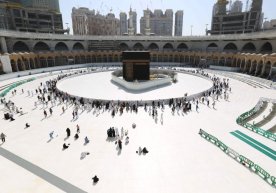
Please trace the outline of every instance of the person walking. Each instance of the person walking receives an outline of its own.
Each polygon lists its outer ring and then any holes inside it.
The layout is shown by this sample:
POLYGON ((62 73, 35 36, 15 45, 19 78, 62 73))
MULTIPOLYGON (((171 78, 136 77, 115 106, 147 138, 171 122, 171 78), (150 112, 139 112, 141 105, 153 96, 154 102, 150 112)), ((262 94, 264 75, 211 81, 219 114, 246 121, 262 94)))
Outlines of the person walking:
POLYGON ((5 138, 8 137, 3 133, 1 133, 0 137, 2 141, 3 144, 5 142, 5 138))
POLYGON ((79 134, 80 132, 80 128, 78 124, 76 125, 77 129, 77 133, 79 134))
POLYGON ((53 112, 52 108, 51 107, 49 110, 50 114, 51 116, 53 112))
POLYGON ((47 114, 46 110, 44 110, 44 114, 45 118, 47 118, 47 114))

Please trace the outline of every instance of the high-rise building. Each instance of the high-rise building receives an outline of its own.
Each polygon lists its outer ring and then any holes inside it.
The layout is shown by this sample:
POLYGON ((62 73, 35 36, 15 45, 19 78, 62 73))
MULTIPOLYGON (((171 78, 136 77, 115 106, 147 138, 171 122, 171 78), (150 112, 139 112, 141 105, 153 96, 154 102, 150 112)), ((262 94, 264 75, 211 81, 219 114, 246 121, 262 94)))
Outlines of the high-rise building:
POLYGON ((93 9, 91 12, 88 8, 80 7, 79 9, 73 8, 72 11, 72 22, 73 34, 81 35, 85 35, 89 34, 88 31, 88 18, 90 14, 93 15, 95 15, 95 11, 93 9))
POLYGON ((21 0, 22 5, 26 7, 38 8, 42 8, 55 11, 60 12, 59 4, 59 0, 21 0))
POLYGON ((238 0, 234 1, 236 2, 233 2, 232 7, 231 5, 230 13, 241 13, 243 8, 243 4, 242 1, 238 0))
POLYGON ((0 13, 1 11, 0 20, 0 28, 4 29, 20 31, 36 32, 45 33, 62 33, 69 32, 69 29, 64 31, 63 26, 62 15, 59 11, 59 0, 40 0, 42 1, 34 0, 10 0, 8 1, 0 1, 0 13))
POLYGON ((74 7, 72 10, 72 19, 73 31, 75 35, 120 35, 120 23, 119 19, 115 18, 115 15, 112 13, 110 13, 105 16, 98 13, 95 13, 95 10, 90 10, 87 8, 78 8, 78 9, 74 7))
POLYGON ((174 35, 177 36, 182 36, 183 22, 183 10, 178 10, 175 14, 175 30, 174 35))
POLYGON ((251 11, 262 11, 263 0, 253 0, 251 6, 251 11))
POLYGON ((266 30, 275 30, 276 28, 276 19, 273 19, 269 21, 265 21, 263 24, 263 29, 266 30))
MULTIPOLYGON (((253 0, 252 2, 251 9, 244 12, 231 12, 227 12, 226 7, 229 2, 226 0, 217 0, 216 6, 216 11, 214 11, 214 14, 212 18, 212 21, 211 30, 207 32, 213 35, 220 34, 230 34, 249 33, 253 32, 260 31, 262 27, 263 14, 262 13, 262 0, 253 0)), ((238 8, 239 6, 238 11, 239 10, 243 9, 239 1, 237 1, 238 8)))
POLYGON ((154 10, 153 14, 150 10, 144 10, 144 14, 142 18, 141 16, 140 23, 140 33, 142 34, 146 34, 146 25, 147 11, 150 11, 150 25, 151 33, 161 36, 172 36, 173 28, 173 12, 171 9, 167 9, 164 14, 162 11, 163 10, 154 10))
POLYGON ((125 12, 121 12, 120 15, 120 34, 123 35, 127 33, 128 32, 127 28, 128 30, 128 26, 127 23, 128 23, 127 20, 127 14, 125 12))

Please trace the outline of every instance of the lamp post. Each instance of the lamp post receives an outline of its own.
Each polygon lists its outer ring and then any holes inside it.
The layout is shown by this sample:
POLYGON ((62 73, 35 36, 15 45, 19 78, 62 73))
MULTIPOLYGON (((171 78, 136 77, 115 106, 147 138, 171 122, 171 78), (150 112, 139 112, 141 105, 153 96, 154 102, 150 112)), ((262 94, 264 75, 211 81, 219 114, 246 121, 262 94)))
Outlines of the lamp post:
POLYGON ((208 24, 204 24, 206 25, 206 35, 208 35, 208 24))
POLYGON ((191 25, 191 37, 192 35, 192 31, 193 33, 192 28, 193 30, 193 25, 191 25))

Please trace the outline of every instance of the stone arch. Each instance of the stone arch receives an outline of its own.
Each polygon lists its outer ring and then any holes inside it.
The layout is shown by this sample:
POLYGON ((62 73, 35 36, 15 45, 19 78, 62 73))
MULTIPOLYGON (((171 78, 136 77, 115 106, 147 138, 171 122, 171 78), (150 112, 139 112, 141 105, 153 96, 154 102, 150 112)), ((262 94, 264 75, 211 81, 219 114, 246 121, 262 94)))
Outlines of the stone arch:
POLYGON ((210 43, 207 47, 206 51, 214 51, 212 52, 218 51, 218 45, 215 43, 210 43))
POLYGON ((119 62, 119 58, 117 54, 115 54, 114 57, 114 62, 119 62))
POLYGON ((235 67, 240 67, 241 63, 241 59, 239 58, 238 57, 237 62, 235 67))
POLYGON ((81 54, 83 55, 80 55, 80 62, 81 64, 85 64, 86 63, 86 59, 85 55, 81 54))
POLYGON ((86 63, 92 63, 92 60, 91 55, 87 55, 86 58, 86 63))
POLYGON ((102 61, 102 56, 101 55, 97 55, 96 61, 97 63, 101 63, 102 61))
POLYGON ((75 55, 74 62, 75 60, 75 64, 81 64, 81 57, 79 55, 75 55))
POLYGON ((262 74, 260 75, 264 78, 271 78, 269 76, 271 71, 272 65, 271 61, 267 61, 263 67, 262 74))
POLYGON ((26 70, 30 70, 29 60, 27 58, 23 58, 23 62, 25 69, 26 70))
POLYGON ((255 73, 255 76, 260 76, 262 72, 263 64, 263 60, 261 60, 257 65, 255 73))
POLYGON ((270 75, 271 80, 275 82, 276 80, 276 71, 275 66, 276 68, 276 62, 274 62, 273 66, 272 64, 272 69, 270 75))
POLYGON ((42 41, 38 42, 34 45, 33 51, 34 50, 36 52, 38 52, 43 51, 41 52, 46 51, 50 51, 50 47, 48 46, 49 45, 44 42, 40 42, 42 41))
POLYGON ((35 65, 33 58, 30 58, 29 63, 30 61, 30 67, 31 69, 35 69, 36 68, 35 65))
POLYGON ((179 63, 180 61, 180 56, 176 54, 174 57, 174 62, 179 63))
POLYGON ((17 41, 13 46, 13 52, 29 52, 30 50, 26 43, 25 43, 22 41, 17 41))
POLYGON ((246 43, 243 47, 242 50, 242 52, 244 52, 252 53, 256 52, 256 46, 251 42, 246 43))
POLYGON ((245 63, 246 65, 245 59, 241 59, 240 68, 240 69, 242 72, 245 67, 245 63))
POLYGON ((44 68, 48 67, 47 59, 44 57, 40 57, 39 60, 41 67, 44 68))
POLYGON ((18 70, 17 64, 16 64, 15 60, 11 59, 10 63, 11 61, 12 72, 17 72, 18 70))
POLYGON ((180 43, 177 47, 177 51, 187 51, 189 49, 187 45, 184 43, 180 43))
POLYGON ((172 44, 171 43, 167 43, 163 46, 163 50, 166 51, 173 51, 173 49, 174 49, 172 44))
POLYGON ((102 57, 102 62, 106 63, 108 60, 107 55, 104 54, 102 57))
POLYGON ((75 64, 75 60, 74 56, 70 55, 71 56, 68 56, 67 60, 67 64, 70 65, 74 65, 75 64))
POLYGON ((159 51, 159 47, 156 43, 152 43, 148 46, 148 50, 150 50, 159 51))
POLYGON ((73 46, 72 50, 75 50, 73 51, 78 50, 76 51, 81 50, 85 50, 84 46, 82 46, 84 45, 79 42, 76 42, 73 46))
POLYGON ((49 56, 47 59, 48 67, 52 67, 55 66, 55 62, 53 57, 49 56))
POLYGON ((237 52, 237 46, 233 43, 228 43, 227 46, 226 44, 223 50, 223 51, 228 52, 237 52))
POLYGON ((55 46, 55 51, 68 51, 69 50, 67 45, 63 42, 58 42, 55 46))
POLYGON ((163 62, 168 62, 169 60, 169 59, 168 55, 164 55, 163 58, 163 62))
POLYGON ((257 66, 257 62, 255 59, 253 62, 252 60, 251 66, 249 72, 249 74, 253 75, 254 74, 255 74, 257 66))
POLYGON ((267 42, 263 44, 261 48, 261 52, 264 53, 272 53, 273 48, 271 44, 272 43, 267 42))
POLYGON ((107 62, 113 62, 113 58, 112 54, 109 54, 108 57, 107 62))
POLYGON ((242 69, 244 73, 249 73, 249 72, 251 65, 251 60, 247 60, 245 64, 245 65, 244 69, 242 69))
POLYGON ((233 59, 231 57, 227 57, 225 63, 225 64, 227 67, 231 67, 233 59))
POLYGON ((119 48, 119 49, 123 51, 128 50, 129 50, 129 46, 125 43, 120 43, 119 48))
POLYGON ((158 61, 157 58, 158 60, 157 54, 152 54, 151 58, 151 62, 157 62, 158 61))
POLYGON ((218 62, 219 66, 225 66, 226 62, 226 58, 225 57, 221 57, 221 59, 220 57, 218 62))
POLYGON ((144 50, 144 46, 142 44, 138 42, 139 43, 134 44, 133 49, 134 50, 144 50))
POLYGON ((17 60, 18 71, 24 71, 25 69, 23 61, 20 59, 17 60))

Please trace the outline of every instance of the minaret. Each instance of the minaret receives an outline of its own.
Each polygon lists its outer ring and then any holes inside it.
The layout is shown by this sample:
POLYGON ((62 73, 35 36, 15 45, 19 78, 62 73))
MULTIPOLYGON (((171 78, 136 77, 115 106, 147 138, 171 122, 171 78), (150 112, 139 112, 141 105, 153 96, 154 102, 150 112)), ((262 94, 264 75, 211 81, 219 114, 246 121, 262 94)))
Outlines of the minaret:
POLYGON ((145 31, 145 35, 149 36, 151 32, 150 25, 150 11, 147 7, 147 10, 145 11, 146 25, 145 31))
POLYGON ((133 19, 133 14, 132 9, 130 6, 129 17, 129 22, 128 35, 134 35, 133 19))

